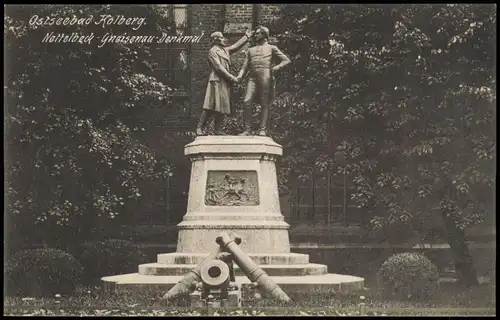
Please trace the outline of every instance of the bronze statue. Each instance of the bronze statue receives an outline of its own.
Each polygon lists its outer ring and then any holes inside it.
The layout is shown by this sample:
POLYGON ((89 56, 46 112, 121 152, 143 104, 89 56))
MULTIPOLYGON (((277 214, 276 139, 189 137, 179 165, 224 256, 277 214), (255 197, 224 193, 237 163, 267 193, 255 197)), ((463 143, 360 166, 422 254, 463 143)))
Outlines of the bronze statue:
POLYGON ((244 36, 231 46, 226 46, 226 40, 221 32, 215 32, 211 34, 211 38, 212 46, 208 53, 208 59, 211 71, 204 101, 202 113, 197 126, 196 134, 201 135, 205 134, 204 129, 206 123, 209 117, 215 117, 215 134, 222 135, 226 134, 222 130, 222 124, 224 119, 224 115, 228 115, 231 111, 230 106, 230 96, 231 84, 238 82, 237 78, 230 74, 230 54, 235 53, 243 47, 251 36, 251 31, 247 30, 244 36))
POLYGON ((243 102, 244 114, 244 131, 239 135, 250 135, 251 127, 252 105, 256 97, 260 98, 261 110, 260 125, 259 136, 267 136, 267 127, 269 112, 269 107, 274 97, 274 92, 275 84, 274 73, 290 63, 290 59, 275 46, 268 44, 269 32, 268 28, 261 26, 254 31, 253 35, 256 45, 252 47, 248 50, 244 64, 237 78, 238 83, 248 72, 249 76, 247 84, 245 97, 243 102), (278 58, 281 62, 273 67, 272 63, 274 58, 278 58))

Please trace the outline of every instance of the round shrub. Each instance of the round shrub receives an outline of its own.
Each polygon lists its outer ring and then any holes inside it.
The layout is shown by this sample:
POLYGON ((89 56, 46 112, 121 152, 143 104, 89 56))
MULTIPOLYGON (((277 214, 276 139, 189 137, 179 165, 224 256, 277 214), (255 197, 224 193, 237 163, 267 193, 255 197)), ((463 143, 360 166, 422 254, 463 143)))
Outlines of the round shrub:
POLYGON ((423 300, 431 298, 435 295, 439 288, 439 273, 437 267, 426 257, 420 253, 407 252, 393 255, 386 260, 381 266, 377 274, 379 283, 383 293, 387 297, 397 298, 402 299, 423 300))
POLYGON ((96 241, 92 242, 87 245, 80 258, 85 270, 85 277, 88 282, 98 282, 103 277, 126 273, 132 273, 137 272, 138 265, 145 262, 146 256, 144 252, 136 245, 129 241, 124 240, 110 239, 111 240, 96 241))
POLYGON ((35 296, 35 297, 52 296, 57 293, 62 294, 71 294, 79 283, 83 272, 83 268, 79 261, 69 253, 56 249, 45 248, 41 249, 23 250, 13 255, 7 263, 5 272, 7 284, 7 292, 12 295, 35 296))

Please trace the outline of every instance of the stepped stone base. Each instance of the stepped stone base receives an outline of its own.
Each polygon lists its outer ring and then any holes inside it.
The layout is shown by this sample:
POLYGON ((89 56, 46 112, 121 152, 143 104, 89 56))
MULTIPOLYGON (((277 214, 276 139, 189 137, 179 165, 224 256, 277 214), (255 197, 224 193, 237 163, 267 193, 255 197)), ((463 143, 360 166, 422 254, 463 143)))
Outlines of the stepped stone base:
MULTIPOLYGON (((297 265, 261 265, 260 267, 270 276, 294 276, 317 275, 323 275, 327 273, 327 266, 319 264, 301 264, 297 265)), ((164 275, 169 276, 184 275, 197 266, 195 265, 163 264, 153 263, 148 264, 139 265, 139 275, 157 275, 161 276, 164 275)), ((236 276, 244 276, 244 274, 237 265, 233 267, 236 276)))
MULTIPOLYGON (((277 283, 285 292, 290 293, 296 292, 307 293, 345 293, 363 290, 364 286, 364 279, 359 277, 336 274, 324 274, 322 275, 292 276, 271 276, 271 279, 277 283)), ((152 293, 161 296, 173 287, 184 276, 161 276, 141 275, 137 273, 105 277, 102 279, 105 284, 104 289, 122 293, 152 293)), ((236 282, 244 291, 251 281, 246 276, 236 276, 236 282)))
MULTIPOLYGON (((271 254, 251 253, 250 258, 256 263, 286 292, 317 292, 321 293, 348 292, 362 290, 364 286, 364 279, 359 277, 336 274, 328 274, 326 265, 310 263, 308 254, 288 253, 275 253, 271 254)), ((105 290, 110 290, 118 292, 152 292, 159 295, 163 295, 189 272, 206 258, 209 253, 187 253, 177 252, 157 255, 157 263, 151 263, 139 265, 137 273, 105 277, 103 278, 105 290)), ((250 281, 235 264, 236 281, 243 289, 250 281)))

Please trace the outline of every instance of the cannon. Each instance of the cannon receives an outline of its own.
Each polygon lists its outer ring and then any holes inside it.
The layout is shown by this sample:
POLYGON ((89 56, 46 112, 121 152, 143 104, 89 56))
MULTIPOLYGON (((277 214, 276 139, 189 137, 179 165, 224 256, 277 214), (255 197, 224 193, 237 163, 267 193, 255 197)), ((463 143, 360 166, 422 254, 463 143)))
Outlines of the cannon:
POLYGON ((201 281, 198 283, 194 292, 190 294, 190 302, 192 307, 206 307, 209 311, 214 308, 226 307, 241 307, 241 295, 238 287, 234 282, 234 271, 231 263, 228 263, 230 259, 230 255, 219 255, 217 259, 208 260, 201 266, 200 273, 201 281))
MULTIPOLYGON (((216 251, 208 255, 209 256, 188 273, 173 287, 163 296, 163 299, 167 300, 167 301, 175 298, 185 294, 191 293, 196 287, 198 283, 202 280, 200 272, 202 267, 205 262, 215 259, 221 256, 222 251, 219 246, 216 251)), ((241 243, 241 238, 230 238, 237 243, 241 243)))
POLYGON ((253 286, 258 288, 263 294, 285 302, 291 301, 287 294, 247 255, 238 247, 241 242, 241 237, 233 233, 230 235, 224 232, 215 241, 220 247, 192 270, 162 297, 165 299, 170 300, 181 295, 189 293, 192 307, 207 307, 210 309, 217 307, 241 307, 241 292, 235 282, 235 278, 233 266, 234 261, 248 278, 252 282, 253 286))
POLYGON ((232 257, 234 261, 249 279, 252 283, 256 283, 258 287, 264 294, 285 302, 291 301, 287 294, 270 278, 265 271, 258 267, 249 256, 242 251, 235 239, 242 239, 235 234, 229 235, 223 232, 216 240, 222 251, 231 253, 232 257))

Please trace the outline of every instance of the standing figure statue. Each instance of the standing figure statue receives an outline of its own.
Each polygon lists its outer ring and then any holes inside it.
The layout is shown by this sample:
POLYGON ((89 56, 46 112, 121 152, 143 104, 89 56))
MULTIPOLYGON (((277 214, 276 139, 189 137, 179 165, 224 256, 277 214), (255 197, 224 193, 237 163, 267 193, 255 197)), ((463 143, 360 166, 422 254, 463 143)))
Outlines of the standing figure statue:
POLYGON ((264 136, 268 135, 266 134, 269 112, 269 107, 274 97, 275 80, 274 73, 291 62, 289 58, 279 50, 276 46, 268 44, 269 32, 268 28, 261 26, 254 31, 253 35, 256 45, 252 47, 248 50, 244 64, 237 78, 238 83, 248 72, 249 76, 247 84, 245 97, 243 102, 244 114, 244 131, 239 135, 250 135, 251 128, 252 108, 253 103, 256 97, 259 98, 261 106, 260 129, 257 135, 264 136), (273 66, 273 59, 279 58, 280 62, 279 64, 273 66))
POLYGON ((201 135, 205 134, 205 125, 210 117, 215 117, 215 134, 220 135, 224 135, 222 127, 224 116, 231 113, 230 102, 231 85, 238 82, 237 78, 230 74, 230 55, 241 49, 248 41, 252 34, 250 30, 247 30, 244 36, 231 46, 226 46, 226 39, 221 32, 215 32, 211 34, 211 42, 212 46, 209 50, 208 55, 208 59, 211 71, 204 101, 202 113, 197 126, 196 134, 201 135))

